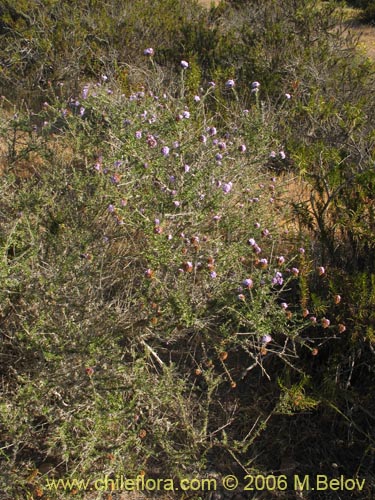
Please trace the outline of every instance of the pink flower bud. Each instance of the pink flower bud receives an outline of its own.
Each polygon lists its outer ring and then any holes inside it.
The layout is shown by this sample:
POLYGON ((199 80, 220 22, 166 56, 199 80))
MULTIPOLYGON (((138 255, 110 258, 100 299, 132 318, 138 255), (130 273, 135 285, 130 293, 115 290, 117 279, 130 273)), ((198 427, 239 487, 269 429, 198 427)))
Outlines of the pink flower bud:
POLYGON ((330 320, 326 318, 323 318, 321 324, 322 322, 322 327, 326 329, 327 328, 330 326, 330 320))

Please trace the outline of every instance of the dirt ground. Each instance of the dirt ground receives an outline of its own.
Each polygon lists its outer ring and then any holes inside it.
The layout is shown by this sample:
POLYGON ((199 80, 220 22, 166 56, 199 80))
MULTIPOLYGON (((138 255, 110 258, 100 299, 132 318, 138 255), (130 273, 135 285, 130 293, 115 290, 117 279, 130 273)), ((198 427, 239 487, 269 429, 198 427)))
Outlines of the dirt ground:
POLYGON ((356 23, 351 28, 352 31, 360 35, 360 43, 366 51, 369 57, 375 60, 375 25, 366 24, 368 25, 356 23))
POLYGON ((210 7, 211 3, 214 3, 216 6, 219 2, 219 0, 199 0, 199 3, 203 4, 202 5, 207 7, 208 8, 210 7))

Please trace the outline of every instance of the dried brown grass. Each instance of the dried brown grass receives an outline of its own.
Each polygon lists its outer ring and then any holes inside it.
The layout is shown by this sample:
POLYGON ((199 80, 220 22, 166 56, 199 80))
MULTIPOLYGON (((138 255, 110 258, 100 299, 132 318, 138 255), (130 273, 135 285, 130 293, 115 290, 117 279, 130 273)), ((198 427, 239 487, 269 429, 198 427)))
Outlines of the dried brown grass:
POLYGON ((358 24, 353 25, 352 31, 359 34, 360 38, 360 45, 371 59, 375 60, 375 26, 371 25, 358 24))
POLYGON ((361 10, 352 8, 345 8, 345 20, 348 26, 350 31, 355 35, 359 35, 359 42, 360 46, 367 54, 371 59, 375 60, 375 25, 367 24, 361 22, 360 18, 361 14, 361 10))
POLYGON ((199 3, 205 7, 210 8, 211 4, 218 5, 218 4, 220 0, 198 0, 199 3))

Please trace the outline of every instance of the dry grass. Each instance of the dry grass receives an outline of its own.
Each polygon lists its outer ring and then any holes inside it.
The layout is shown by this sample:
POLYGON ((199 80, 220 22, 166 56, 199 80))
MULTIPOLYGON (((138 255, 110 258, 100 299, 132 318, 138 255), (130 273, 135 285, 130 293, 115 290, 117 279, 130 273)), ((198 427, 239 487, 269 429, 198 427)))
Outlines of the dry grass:
POLYGON ((199 3, 208 8, 210 7, 212 3, 216 6, 219 2, 221 0, 198 0, 199 2, 199 3))
POLYGON ((375 60, 375 26, 362 24, 358 24, 353 25, 352 30, 360 35, 360 44, 367 53, 369 57, 375 60))
POLYGON ((369 57, 375 60, 375 25, 365 24, 359 20, 361 12, 359 9, 350 8, 346 8, 345 11, 346 22, 349 27, 351 32, 360 37, 360 46, 362 47, 369 57))

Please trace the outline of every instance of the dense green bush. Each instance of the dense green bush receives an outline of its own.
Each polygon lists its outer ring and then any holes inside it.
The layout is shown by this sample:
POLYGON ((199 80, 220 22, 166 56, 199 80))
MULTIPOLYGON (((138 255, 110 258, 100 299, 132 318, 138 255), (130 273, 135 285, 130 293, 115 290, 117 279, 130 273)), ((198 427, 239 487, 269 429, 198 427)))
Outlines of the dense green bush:
POLYGON ((375 4, 374 0, 347 0, 347 4, 352 7, 359 9, 358 16, 357 14, 357 19, 364 22, 370 22, 370 23, 375 21, 375 4))
POLYGON ((206 11, 189 0, 156 2, 151 0, 139 0, 128 2, 113 0, 105 2, 88 0, 80 2, 72 8, 71 2, 48 0, 23 0, 16 3, 7 1, 3 3, 0 13, 2 35, 0 43, 0 51, 2 62, 0 77, 1 92, 7 96, 24 95, 29 101, 43 96, 43 92, 51 85, 56 89, 59 83, 64 83, 63 92, 66 96, 78 89, 80 78, 93 78, 102 73, 117 74, 119 65, 126 63, 139 64, 144 60, 143 49, 152 45, 158 46, 157 58, 160 62, 179 61, 184 50, 183 27, 187 24, 199 23, 206 11))

